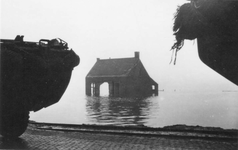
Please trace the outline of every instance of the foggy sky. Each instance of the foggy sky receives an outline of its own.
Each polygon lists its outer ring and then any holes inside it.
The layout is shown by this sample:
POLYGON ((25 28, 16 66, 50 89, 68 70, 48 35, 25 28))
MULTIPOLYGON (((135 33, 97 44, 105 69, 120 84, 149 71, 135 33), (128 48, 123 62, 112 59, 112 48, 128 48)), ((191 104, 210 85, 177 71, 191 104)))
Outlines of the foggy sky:
POLYGON ((163 1, 157 0, 33 0, 1 0, 1 38, 6 39, 14 39, 16 35, 24 35, 26 41, 38 41, 41 39, 50 39, 58 37, 66 41, 73 50, 80 56, 81 60, 79 66, 74 69, 71 81, 67 92, 73 93, 80 88, 84 93, 85 77, 96 61, 96 58, 106 59, 113 58, 134 57, 134 52, 139 50, 141 60, 150 76, 159 84, 160 89, 168 90, 187 91, 210 91, 237 90, 237 86, 232 83, 203 64, 198 57, 196 40, 192 41, 185 41, 185 46, 179 51, 176 65, 169 64, 172 53, 170 49, 175 41, 172 31, 173 19, 177 6, 187 2, 186 0, 163 1))

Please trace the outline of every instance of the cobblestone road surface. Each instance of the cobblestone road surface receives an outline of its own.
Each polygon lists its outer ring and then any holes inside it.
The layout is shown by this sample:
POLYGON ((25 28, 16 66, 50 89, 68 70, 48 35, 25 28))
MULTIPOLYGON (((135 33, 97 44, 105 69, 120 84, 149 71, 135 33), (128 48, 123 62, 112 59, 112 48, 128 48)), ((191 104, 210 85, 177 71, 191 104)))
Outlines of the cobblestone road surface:
POLYGON ((131 136, 123 135, 117 135, 97 133, 71 132, 50 131, 38 130, 28 129, 19 139, 11 141, 6 140, 0 137, 0 149, 21 149, 44 150, 237 150, 238 148, 237 142, 233 141, 212 140, 198 139, 193 139, 176 137, 178 138, 166 137, 131 136))

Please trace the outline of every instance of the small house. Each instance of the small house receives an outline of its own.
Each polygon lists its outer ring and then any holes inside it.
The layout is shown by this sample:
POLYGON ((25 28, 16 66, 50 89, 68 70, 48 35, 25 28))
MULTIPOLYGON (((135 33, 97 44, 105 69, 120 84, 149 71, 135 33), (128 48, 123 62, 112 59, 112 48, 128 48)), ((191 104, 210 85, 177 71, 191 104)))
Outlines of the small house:
POLYGON ((131 58, 104 59, 97 58, 97 60, 95 64, 89 72, 86 77, 86 95, 91 96, 100 96, 100 85, 107 81, 109 88, 109 97, 145 97, 154 95, 158 95, 158 85, 149 75, 143 65, 139 57, 139 52, 135 52, 135 56, 131 58))

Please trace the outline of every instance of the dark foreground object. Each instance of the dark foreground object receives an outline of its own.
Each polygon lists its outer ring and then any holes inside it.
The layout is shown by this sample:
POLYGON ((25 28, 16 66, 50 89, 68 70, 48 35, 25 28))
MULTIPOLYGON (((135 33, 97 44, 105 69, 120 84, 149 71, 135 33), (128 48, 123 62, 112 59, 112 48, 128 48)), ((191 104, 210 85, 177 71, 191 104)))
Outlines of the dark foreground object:
MULTIPOLYGON (((237 150, 237 141, 231 140, 225 140, 217 138, 196 138, 196 135, 194 138, 183 136, 173 136, 173 133, 166 132, 172 135, 164 136, 163 135, 157 136, 144 136, 143 134, 139 135, 134 134, 130 134, 131 130, 130 129, 126 131, 129 134, 121 134, 115 133, 110 134, 102 131, 100 132, 86 132, 89 129, 84 129, 85 132, 74 131, 73 132, 74 128, 71 128, 72 131, 57 131, 53 130, 37 129, 35 125, 29 124, 28 128, 24 134, 20 138, 13 140, 9 140, 5 139, 0 136, 0 149, 38 149, 42 150, 55 149, 61 149, 68 150, 66 149, 95 150, 124 150, 128 149, 133 150, 179 150, 183 149, 188 150, 237 150)), ((189 135, 189 133, 184 132, 184 135, 189 135)))
POLYGON ((183 45, 183 41, 186 39, 192 40, 197 38, 199 56, 202 62, 230 81, 237 85, 238 85, 238 1, 234 0, 190 0, 190 3, 186 3, 177 9, 177 13, 175 16, 174 28, 173 28, 175 36, 177 41, 172 48, 175 52, 175 53, 181 49, 183 45))
POLYGON ((67 43, 60 39, 46 40, 41 40, 38 42, 23 42, 23 36, 17 36, 15 40, 5 40, 1 39, 1 60, 0 58, 1 69, 0 80, 1 78, 0 95, 0 135, 10 138, 14 138, 19 136, 26 130, 29 117, 29 111, 37 111, 45 107, 47 107, 59 101, 66 89, 70 80, 73 68, 79 64, 79 57, 75 54, 73 50, 68 50, 67 43))

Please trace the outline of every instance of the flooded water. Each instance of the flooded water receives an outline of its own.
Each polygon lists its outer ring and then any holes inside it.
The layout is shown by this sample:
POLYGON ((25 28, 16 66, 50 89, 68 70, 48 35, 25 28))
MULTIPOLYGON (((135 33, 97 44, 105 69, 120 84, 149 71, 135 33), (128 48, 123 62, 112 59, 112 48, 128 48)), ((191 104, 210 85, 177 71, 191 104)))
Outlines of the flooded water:
POLYGON ((238 92, 201 92, 203 93, 195 92, 178 92, 175 91, 171 92, 160 92, 159 96, 144 98, 119 98, 97 97, 88 97, 83 94, 77 98, 67 99, 65 97, 58 103, 42 110, 30 113, 30 119, 35 121, 42 122, 64 123, 77 124, 93 124, 128 125, 143 125, 153 127, 160 127, 177 124, 195 125, 206 126, 221 127, 227 129, 235 128, 238 129, 238 92))

